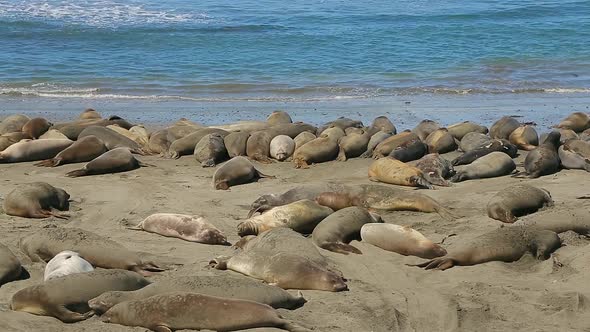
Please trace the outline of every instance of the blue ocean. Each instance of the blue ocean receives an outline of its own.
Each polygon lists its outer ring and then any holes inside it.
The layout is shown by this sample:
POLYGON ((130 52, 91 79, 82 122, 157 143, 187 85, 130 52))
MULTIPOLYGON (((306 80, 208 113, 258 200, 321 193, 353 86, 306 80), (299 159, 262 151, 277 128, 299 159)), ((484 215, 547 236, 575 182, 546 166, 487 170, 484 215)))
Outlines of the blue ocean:
POLYGON ((313 1, 255 0, 230 1, 226 0, 195 1, 191 0, 102 0, 96 1, 74 0, 15 0, 0 2, 0 96, 29 98, 46 97, 71 98, 222 100, 317 100, 426 94, 590 93, 590 1, 502 0, 455 1, 451 0, 317 0, 313 1))

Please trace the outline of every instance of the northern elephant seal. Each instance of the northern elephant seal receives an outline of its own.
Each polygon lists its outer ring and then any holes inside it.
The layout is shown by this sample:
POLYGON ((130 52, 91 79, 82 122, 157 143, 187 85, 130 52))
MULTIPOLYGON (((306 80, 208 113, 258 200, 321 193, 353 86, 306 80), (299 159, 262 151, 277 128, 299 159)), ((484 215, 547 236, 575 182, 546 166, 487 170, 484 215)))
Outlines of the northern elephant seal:
POLYGON ((334 160, 337 156, 339 152, 338 140, 327 136, 323 135, 307 143, 296 149, 293 155, 293 162, 296 168, 309 168, 310 164, 326 162, 334 160))
POLYGON ((345 130, 338 127, 329 127, 319 134, 318 137, 326 136, 336 141, 338 141, 347 134, 343 131, 345 130))
POLYGON ((317 136, 320 136, 322 132, 331 127, 335 127, 339 128, 344 131, 346 128, 351 127, 362 128, 363 126, 363 122, 344 117, 341 117, 333 121, 328 122, 319 127, 317 131, 317 136))
POLYGON ((395 125, 391 122, 389 118, 385 116, 379 116, 374 119, 372 123, 369 131, 374 130, 375 130, 395 135, 397 132, 395 125))
POLYGON ((142 162, 135 158, 129 149, 125 147, 120 147, 106 152, 88 163, 81 169, 71 171, 65 174, 68 177, 76 177, 94 175, 114 173, 129 171, 142 167, 151 165, 142 162))
POLYGON ((446 128, 440 128, 430 133, 424 140, 424 143, 427 144, 429 153, 439 153, 441 154, 453 151, 457 149, 457 145, 454 137, 450 134, 446 128))
POLYGON ((509 141, 520 149, 530 151, 536 148, 539 143, 539 139, 536 131, 533 126, 527 125, 521 125, 512 132, 509 136, 509 141))
POLYGON ((43 140, 22 140, 17 143, 11 145, 0 153, 0 163, 10 163, 34 161, 43 160, 55 157, 59 153, 74 143, 74 142, 68 139, 47 139, 43 140))
POLYGON ((428 151, 428 146, 422 142, 418 137, 416 139, 409 141, 403 143, 394 149, 389 155, 390 157, 394 158, 403 162, 407 162, 419 159, 423 157, 428 151))
POLYGON ((12 310, 26 312, 37 315, 54 317, 65 323, 71 323, 81 321, 91 317, 93 313, 88 306, 88 301, 104 292, 117 290, 121 291, 138 289, 148 285, 148 281, 135 272, 120 270, 96 270, 91 272, 68 275, 60 278, 56 278, 37 285, 31 286, 20 290, 13 295, 10 304, 12 310))
POLYGON ((425 141, 428 136, 433 132, 441 128, 440 124, 436 122, 431 120, 425 119, 420 122, 412 131, 414 133, 423 141, 425 141))
POLYGON ((460 156, 454 159, 451 163, 456 166, 469 164, 482 157, 496 151, 505 153, 512 158, 516 157, 518 153, 517 147, 513 144, 503 139, 494 139, 483 146, 469 151, 464 153, 460 156))
POLYGON ((147 144, 147 148, 150 152, 162 155, 163 156, 168 150, 171 144, 171 142, 168 137, 170 132, 166 129, 162 129, 164 130, 159 130, 152 133, 147 144))
POLYGON ((577 133, 582 132, 590 127, 590 116, 583 112, 575 112, 569 115, 556 126, 557 128, 566 129, 570 129, 577 133))
POLYGON ((134 127, 130 129, 126 129, 121 127, 117 125, 109 125, 105 127, 109 129, 110 129, 128 138, 137 143, 142 147, 146 147, 149 142, 149 137, 148 139, 147 133, 145 136, 141 135, 141 136, 131 131, 134 127))
POLYGON ((21 132, 23 127, 30 119, 30 118, 24 115, 19 114, 15 114, 7 117, 0 121, 0 136, 8 133, 17 132, 21 132))
POLYGON ((246 147, 246 155, 251 159, 263 163, 271 163, 272 161, 270 158, 270 145, 273 138, 275 137, 276 133, 271 130, 262 130, 251 133, 248 139, 246 147))
POLYGON ((194 216, 178 214, 164 213, 157 213, 149 216, 136 226, 128 229, 138 230, 142 230, 153 233, 159 234, 164 236, 173 237, 193 242, 208 244, 214 244, 229 245, 226 236, 218 229, 201 216, 194 216))
POLYGON ((81 138, 65 149, 60 152, 53 158, 41 161, 34 164, 35 166, 54 167, 61 165, 73 163, 86 162, 90 161, 100 156, 108 151, 107 147, 105 145, 101 140, 94 136, 86 136, 81 138))
POLYGON ((374 148, 372 156, 376 159, 384 157, 390 155, 393 150, 398 147, 407 142, 412 141, 419 138, 414 132, 405 131, 390 137, 382 141, 374 148))
POLYGON ((372 135, 367 146, 367 151, 360 156, 363 158, 368 158, 372 157, 374 149, 383 141, 387 139, 393 135, 382 131, 378 131, 378 132, 372 135))
POLYGON ((446 255, 446 250, 439 245, 434 243, 419 232, 409 227, 391 224, 369 223, 362 226, 360 233, 362 241, 373 245, 385 250, 394 252, 406 256, 416 256, 422 258, 429 259, 446 255))
POLYGON ((214 189, 225 190, 229 189, 232 186, 252 182, 260 178, 274 178, 274 176, 267 175, 262 173, 254 167, 254 166, 246 157, 238 156, 231 159, 222 165, 218 167, 213 176, 213 185, 214 189))
POLYGON ((337 160, 341 161, 345 161, 350 158, 355 158, 360 156, 366 152, 369 141, 371 136, 369 131, 365 131, 364 129, 359 129, 361 133, 353 133, 345 136, 340 139, 338 144, 339 146, 339 152, 337 160))
POLYGON ((4 284, 16 280, 22 275, 23 269, 20 262, 10 249, 1 243, 0 244, 0 287, 4 284))
POLYGON ((560 145, 560 133, 556 131, 550 133, 543 143, 529 153, 526 157, 524 163, 525 173, 531 178, 537 178, 544 175, 552 174, 560 170, 560 162, 558 153, 558 149, 560 145))
POLYGON ((290 116, 287 112, 278 110, 280 111, 274 111, 268 116, 266 120, 271 126, 274 125, 284 123, 291 123, 293 122, 290 116))
POLYGON ((24 139, 31 139, 31 137, 27 134, 20 132, 15 132, 11 133, 8 133, 0 136, 0 151, 3 151, 12 145, 19 142, 24 139))
POLYGON ((271 209, 274 207, 286 205, 295 202, 305 199, 312 200, 322 193, 327 191, 338 190, 342 189, 342 186, 337 184, 312 184, 308 185, 303 185, 292 188, 281 194, 269 194, 263 195, 256 199, 251 205, 247 218, 251 218, 256 212, 262 213, 271 209))
POLYGON ((484 134, 477 132, 471 132, 464 135, 459 144, 459 149, 464 152, 468 152, 482 147, 490 143, 492 138, 484 134))
POLYGON ((69 138, 58 130, 54 129, 49 129, 49 130, 39 137, 39 139, 67 139, 69 138))
POLYGON ((295 148, 295 144, 294 140, 290 137, 286 135, 278 135, 271 140, 270 145, 270 156, 274 159, 281 161, 285 160, 293 155, 295 148))
POLYGON ((209 128, 220 129, 229 132, 239 131, 246 132, 250 132, 250 133, 261 130, 265 130, 271 126, 268 122, 264 121, 238 121, 238 122, 230 124, 223 125, 209 126, 209 128))
POLYGON ((79 115, 79 119, 83 120, 94 119, 101 119, 102 117, 97 111, 91 108, 89 108, 85 110, 79 115))
POLYGON ((459 141, 468 133, 473 132, 484 134, 488 134, 488 128, 479 124, 468 121, 463 122, 454 124, 447 127, 448 131, 453 137, 459 141))
POLYGON ((450 160, 448 160, 442 157, 437 153, 433 153, 426 155, 418 160, 409 163, 422 171, 425 179, 430 183, 440 186, 450 186, 450 183, 446 179, 450 178, 456 173, 450 160))
POLYGON ((489 217, 506 223, 514 223, 518 217, 535 212, 545 206, 552 206, 553 202, 550 193, 546 190, 523 184, 519 184, 507 188, 499 192, 491 198, 487 206, 487 212, 489 217))
POLYGON ((42 135, 49 130, 49 129, 53 124, 48 121, 44 118, 33 118, 23 125, 22 131, 30 136, 35 139, 38 139, 42 135))
POLYGON ((136 142, 120 134, 113 130, 106 127, 98 126, 90 126, 82 131, 78 137, 78 139, 82 138, 86 136, 95 136, 101 140, 110 151, 117 148, 126 148, 133 153, 143 155, 148 154, 147 150, 142 147, 136 142))
POLYGON ((356 254, 363 254, 360 250, 348 243, 353 240, 359 240, 361 228, 367 223, 371 223, 375 220, 366 209, 353 206, 344 208, 333 213, 328 216, 315 227, 312 234, 312 238, 314 242, 318 247, 331 251, 343 254, 355 253, 356 254))
POLYGON ((421 170, 417 168, 390 157, 386 157, 374 161, 369 167, 368 174, 369 180, 378 182, 382 182, 390 184, 415 187, 419 187, 433 189, 432 184, 426 180, 421 170))
POLYGON ((430 269, 446 270, 455 266, 467 266, 480 264, 493 261, 512 262, 519 260, 524 255, 529 253, 540 260, 548 259, 551 253, 558 249, 561 245, 561 240, 555 232, 528 227, 518 227, 514 226, 501 228, 479 236, 462 244, 459 248, 449 250, 449 254, 414 266, 430 269))
POLYGON ((246 150, 248 138, 250 137, 250 132, 245 132, 237 131, 230 133, 224 137, 224 144, 228 153, 229 157, 232 158, 238 156, 246 156, 246 150))
POLYGON ((93 271, 94 269, 90 263, 80 257, 78 253, 67 250, 59 253, 48 262, 45 268, 44 275, 44 281, 46 281, 68 275, 79 273, 84 273, 93 271))
POLYGON ((564 143, 564 147, 579 154, 585 158, 590 158, 590 142, 588 142, 581 140, 570 140, 564 143))
POLYGON ((311 200, 305 199, 295 202, 274 208, 269 211, 258 216, 252 217, 245 221, 238 224, 238 235, 242 236, 251 235, 256 235, 272 228, 279 227, 285 227, 290 228, 302 234, 311 234, 316 225, 333 212, 330 208, 322 206, 311 200))
POLYGON ((306 143, 313 140, 317 138, 315 134, 306 131, 299 134, 294 138, 295 146, 295 150, 297 149, 306 143))
POLYGON ((515 130, 520 127, 520 123, 512 117, 504 116, 493 124, 490 128, 490 137, 492 138, 505 139, 509 139, 510 134, 515 130))
POLYGON ((212 133, 207 135, 206 135, 199 141, 195 147, 193 155, 194 155, 196 160, 201 163, 201 167, 212 167, 228 158, 228 154, 224 142, 224 137, 218 133, 212 133))
POLYGON ((94 266, 109 269, 122 269, 134 271, 142 274, 149 275, 149 272, 157 272, 164 271, 151 262, 145 262, 140 258, 138 254, 129 250, 117 243, 94 233, 75 228, 47 228, 22 238, 19 243, 20 249, 34 261, 47 262, 59 253, 66 250, 70 250, 76 252, 83 258, 94 266))
POLYGON ((3 204, 4 212, 9 215, 27 218, 47 218, 53 216, 58 218, 67 219, 67 215, 53 212, 52 209, 56 209, 61 211, 65 211, 69 209, 69 201, 70 195, 62 189, 54 187, 47 183, 41 182, 33 182, 35 183, 22 184, 9 193, 5 198, 3 204))
POLYGON ((147 130, 144 125, 135 125, 129 129, 129 132, 135 134, 137 138, 137 142, 144 146, 148 146, 150 134, 147 130))
POLYGON ((294 332, 300 332, 311 331, 282 318, 273 308, 267 305, 251 301, 216 297, 195 293, 173 292, 154 296, 141 300, 134 300, 117 304, 102 316, 102 322, 119 324, 129 326, 140 326, 158 332, 189 329, 196 330, 234 331, 262 327, 274 327, 294 332))
POLYGON ((573 150, 569 149, 566 145, 561 145, 558 150, 558 154, 562 167, 569 169, 582 169, 590 172, 590 158, 586 158, 581 154, 573 150))
POLYGON ((185 155, 193 154, 196 146, 202 138, 209 134, 217 133, 225 137, 229 132, 221 129, 215 128, 202 128, 193 132, 188 135, 173 141, 170 145, 168 152, 167 157, 174 159, 177 159, 185 155))
POLYGON ((476 160, 472 163, 465 166, 454 175, 451 179, 452 182, 459 182, 467 180, 497 177, 507 175, 516 169, 516 165, 511 157, 504 153, 495 151, 488 154, 476 160))

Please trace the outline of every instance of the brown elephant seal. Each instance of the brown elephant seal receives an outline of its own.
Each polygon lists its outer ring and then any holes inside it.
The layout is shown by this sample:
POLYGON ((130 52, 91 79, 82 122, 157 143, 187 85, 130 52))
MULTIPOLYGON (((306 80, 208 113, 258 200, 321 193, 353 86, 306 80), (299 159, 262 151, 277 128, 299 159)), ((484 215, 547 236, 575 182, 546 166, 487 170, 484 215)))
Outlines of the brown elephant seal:
POLYGON ((154 296, 141 300, 135 300, 117 304, 104 314, 101 318, 103 322, 112 323, 129 326, 141 326, 154 331, 165 332, 188 329, 197 330, 232 331, 263 327, 273 327, 294 332, 311 331, 284 319, 270 306, 252 301, 217 297, 194 293, 178 292, 173 292, 154 296))
POLYGON ((84 273, 94 271, 94 269, 90 263, 80 257, 78 253, 67 250, 59 253, 48 262, 45 268, 44 275, 44 281, 62 277, 68 275, 79 273, 84 273))
POLYGON ((326 162, 334 160, 338 156, 339 150, 338 141, 328 136, 323 135, 307 143, 294 151, 293 158, 293 162, 296 168, 309 168, 310 164, 326 162))
POLYGON ((381 131, 378 131, 378 132, 372 135, 368 143, 366 152, 361 155, 360 157, 364 158, 368 158, 372 157, 374 149, 375 149, 377 145, 386 139, 392 136, 392 134, 381 131))
POLYGON ((487 206, 487 213, 489 217, 507 223, 514 223, 518 217, 532 213, 537 211, 545 206, 553 206, 553 201, 550 194, 547 190, 538 188, 524 184, 519 184, 507 188, 494 195, 490 200, 487 206))
POLYGON ((43 160, 55 157, 57 154, 73 144, 73 141, 66 139, 48 139, 44 140, 22 140, 17 143, 11 145, 0 153, 0 163, 10 163, 34 161, 43 160))
POLYGON ((381 158, 390 155, 393 150, 407 142, 412 141, 419 138, 414 132, 405 131, 398 134, 385 139, 378 144, 374 149, 372 155, 376 159, 381 158))
POLYGON ((23 269, 20 262, 17 257, 13 254, 9 248, 0 243, 0 287, 5 284, 9 282, 17 280, 21 276, 23 269))
POLYGON ((564 143, 564 147, 570 150, 579 154, 585 158, 590 158, 590 142, 588 142, 581 140, 570 140, 564 143))
POLYGON ((226 236, 218 229, 201 216, 193 216, 180 214, 162 213, 157 213, 149 216, 136 226, 128 229, 139 230, 143 230, 149 232, 158 234, 169 237, 173 237, 193 242, 208 244, 212 244, 229 245, 226 236))
POLYGON ((105 127, 109 125, 117 125, 125 129, 129 129, 133 126, 129 122, 117 116, 112 116, 107 119, 100 119, 80 120, 72 122, 59 124, 54 125, 52 128, 57 129, 69 138, 69 139, 76 140, 82 132, 89 127, 96 126, 101 127, 105 127))
POLYGON ((150 275, 150 272, 159 272, 163 270, 151 262, 145 262, 140 258, 138 254, 127 249, 118 243, 93 233, 76 228, 47 228, 22 238, 19 243, 20 249, 35 262, 47 262, 59 253, 66 250, 70 250, 76 252, 83 258, 94 266, 109 269, 121 269, 133 271, 146 275, 150 275))
POLYGON ((91 108, 89 108, 85 110, 79 115, 79 119, 81 120, 96 119, 102 119, 102 116, 95 110, 91 108))
POLYGON ((590 236, 590 218, 588 218, 587 209, 583 205, 579 208, 573 208, 566 211, 559 209, 546 209, 528 217, 524 217, 515 222, 512 226, 517 227, 525 226, 552 231, 559 234, 568 231, 572 231, 581 235, 586 236, 590 236))
POLYGON ((543 143, 529 153, 526 157, 524 162, 525 174, 532 178, 537 178, 541 176, 556 173, 560 168, 560 162, 558 153, 558 149, 560 145, 560 133, 556 131, 550 133, 543 143))
POLYGON ((461 140, 459 144, 459 149, 464 152, 469 152, 487 145, 492 141, 492 138, 484 134, 477 132, 470 132, 465 135, 461 140))
POLYGON ((346 161, 347 159, 359 157, 366 152, 369 141, 371 136, 369 132, 364 130, 365 129, 360 129, 361 133, 354 133, 345 136, 340 139, 338 144, 339 146, 339 153, 337 159, 339 161, 346 161))
POLYGON ((7 117, 0 121, 0 136, 8 133, 17 132, 21 132, 23 127, 30 119, 30 118, 24 115, 16 114, 7 117))
POLYGON ((14 132, 12 133, 8 133, 1 136, 0 137, 0 151, 3 151, 12 145, 19 142, 24 139, 31 139, 31 138, 28 134, 20 132, 14 132))
POLYGON ((352 134, 363 134, 367 129, 368 128, 363 128, 349 127, 344 130, 345 134, 345 136, 348 136, 352 134))
POLYGON ((284 111, 274 111, 267 117, 266 121, 272 126, 273 125, 287 123, 293 123, 292 119, 288 113, 284 111))
POLYGON ((317 128, 309 124, 301 122, 297 122, 293 123, 286 123, 274 125, 269 128, 275 135, 285 135, 290 137, 294 139, 296 137, 300 134, 304 132, 315 133, 317 130, 317 128))
POLYGON ((256 212, 262 213, 276 207, 285 205, 305 199, 314 200, 319 195, 324 192, 342 189, 342 186, 337 184, 312 184, 308 185, 303 185, 292 188, 281 194, 266 194, 259 197, 251 204, 247 218, 251 218, 256 212))
POLYGON ((126 148, 132 153, 139 154, 143 155, 148 154, 147 150, 142 147, 136 142, 120 134, 113 130, 106 127, 98 126, 90 126, 83 130, 78 137, 78 139, 88 136, 94 136, 101 140, 110 151, 117 148, 126 148))
POLYGON ((382 249, 400 254, 406 256, 416 256, 421 258, 430 259, 446 255, 447 251, 439 245, 434 243, 419 232, 409 227, 391 224, 369 223, 362 226, 360 233, 362 241, 373 245, 382 249))
POLYGON ((211 126, 208 128, 221 129, 228 132, 240 131, 253 133, 252 132, 268 129, 272 125, 265 121, 238 121, 238 122, 230 124, 211 126))
POLYGON ((214 189, 226 190, 233 186, 252 182, 260 178, 276 178, 273 176, 267 175, 262 173, 254 167, 254 165, 246 157, 238 156, 231 159, 219 167, 218 167, 213 176, 213 185, 214 189))
POLYGON ((149 143, 149 139, 145 136, 140 136, 135 133, 131 132, 130 129, 125 129, 117 125, 109 125, 105 127, 109 129, 110 129, 128 138, 137 143, 142 147, 144 147, 149 143))
POLYGON ((100 156, 108 151, 105 145, 101 140, 94 136, 86 136, 76 141, 71 145, 59 153, 53 158, 38 162, 34 164, 35 166, 54 167, 61 165, 73 163, 86 162, 90 161, 100 156))
POLYGON ((134 272, 122 270, 96 270, 91 272, 74 274, 50 280, 43 283, 22 289, 13 295, 10 304, 12 310, 26 312, 37 315, 54 317, 65 323, 73 323, 87 319, 94 314, 88 306, 88 301, 101 294, 108 291, 132 291, 146 286, 150 283, 140 275, 134 272))
POLYGON ((171 142, 168 138, 169 132, 166 128, 162 130, 159 130, 151 134, 148 143, 147 148, 150 152, 163 155, 168 152, 171 142))
POLYGON ((34 139, 38 139, 42 135, 49 130, 49 128, 54 125, 48 121, 44 118, 33 118, 23 125, 22 132, 27 134, 34 139))
MULTIPOLYGON (((560 139, 560 143, 563 144, 570 140, 578 140, 581 138, 580 137, 577 133, 570 129, 559 129, 558 131, 561 135, 560 139)), ((547 138, 549 134, 550 133, 543 133, 540 137, 539 142, 544 142, 547 138)))
POLYGON ((290 137, 286 135, 278 135, 271 140, 270 145, 270 156, 274 159, 279 161, 283 161, 292 156, 295 150, 295 144, 294 140, 290 137))
POLYGON ((561 240, 555 232, 528 227, 518 227, 514 226, 501 228, 479 236, 462 244, 459 248, 452 248, 447 255, 416 265, 411 265, 429 269, 445 270, 457 266, 468 266, 480 264, 493 261, 512 262, 519 260, 524 255, 529 253, 541 261, 549 258, 551 254, 561 246, 561 240))
POLYGON ((421 170, 417 168, 390 157, 386 157, 374 161, 369 167, 368 174, 369 180, 377 182, 382 182, 397 185, 433 189, 432 184, 426 180, 421 170))
POLYGON ((295 146, 295 150, 297 149, 306 143, 311 141, 317 138, 316 135, 310 132, 303 132, 299 134, 294 138, 295 146))
POLYGON ((568 169, 582 169, 590 172, 590 159, 585 157, 579 153, 570 149, 565 145, 561 145, 558 150, 558 154, 562 167, 568 169))
POLYGON ((472 163, 465 166, 454 175, 451 179, 452 182, 459 182, 467 180, 489 178, 507 175, 516 169, 516 166, 512 158, 505 153, 494 151, 476 160, 472 163))
POLYGON ((333 121, 328 122, 319 127, 317 131, 317 136, 320 136, 322 132, 331 127, 335 127, 339 128, 343 131, 347 128, 351 127, 362 128, 363 126, 363 122, 344 117, 341 117, 333 121))
POLYGON ((112 291, 104 293, 88 302, 91 309, 98 314, 103 314, 116 304, 133 300, 140 300, 148 298, 152 296, 172 292, 180 292, 197 293, 205 295, 236 299, 248 300, 268 305, 274 308, 294 309, 302 306, 306 301, 301 294, 295 296, 279 287, 271 286, 249 278, 240 278, 222 274, 213 276, 196 276, 174 277, 160 280, 140 289, 133 291, 112 291))
POLYGON ((224 144, 228 153, 229 157, 232 158, 238 156, 246 156, 246 150, 248 138, 250 137, 250 132, 245 132, 237 131, 230 133, 224 137, 224 144))
POLYGON ((217 164, 223 161, 228 159, 228 154, 224 142, 224 137, 218 133, 213 133, 204 136, 195 147, 193 155, 194 155, 196 160, 201 163, 201 167, 213 167, 217 164))
POLYGON ((467 134, 473 132, 484 134, 488 134, 488 128, 479 124, 468 121, 458 123, 454 124, 447 127, 448 132, 456 139, 459 141, 467 134))
POLYGON ((106 152, 88 163, 81 169, 71 171, 65 174, 68 177, 76 177, 124 172, 133 170, 142 167, 151 165, 142 162, 135 158, 129 149, 125 147, 120 147, 106 152))
POLYGON ((423 174, 425 179, 429 182, 435 185, 442 186, 449 186, 451 185, 446 179, 450 178, 456 173, 452 164, 450 161, 442 157, 437 153, 431 153, 423 157, 416 161, 410 162, 409 164, 421 170, 423 174))
POLYGON ((355 253, 356 254, 363 254, 360 250, 349 244, 353 240, 360 240, 360 231, 364 224, 375 222, 370 213, 365 209, 354 206, 350 206, 337 211, 331 214, 321 221, 314 229, 312 235, 312 239, 318 247, 331 251, 343 254, 355 253))
POLYGON ((441 128, 440 124, 436 122, 431 120, 425 119, 420 122, 412 131, 415 134, 423 141, 425 141, 428 136, 433 132, 441 128))
POLYGON ((271 163, 272 161, 270 158, 270 144, 272 140, 276 135, 276 133, 270 130, 262 130, 251 133, 248 139, 246 147, 246 155, 251 159, 263 163, 271 163))
POLYGON ((59 218, 68 219, 67 215, 52 212, 53 208, 61 211, 65 211, 69 209, 69 201, 70 195, 62 189, 54 187, 47 183, 41 182, 33 182, 35 183, 22 184, 9 193, 5 198, 3 204, 4 212, 8 215, 17 216, 27 218, 47 218, 53 216, 59 218))
POLYGON ((238 224, 238 235, 242 236, 251 235, 256 235, 270 229, 277 227, 283 227, 290 228, 302 234, 310 234, 317 225, 325 218, 333 212, 330 208, 322 206, 311 200, 305 199, 288 204, 276 207, 263 214, 249 218, 249 219, 238 224))
POLYGON ((517 146, 503 139, 494 139, 487 144, 482 147, 464 153, 460 156, 454 159, 451 163, 455 166, 469 164, 478 159, 484 156, 496 151, 505 153, 512 158, 516 157, 518 153, 517 146))
POLYGON ((570 129, 577 133, 583 132, 585 130, 590 128, 590 116, 583 112, 574 112, 566 117, 566 118, 559 123, 556 127, 562 129, 570 129))
POLYGON ((509 139, 510 134, 515 130, 520 127, 520 124, 514 117, 504 116, 493 124, 490 128, 490 137, 492 138, 505 139, 509 139))
POLYGON ((388 156, 394 158, 403 162, 407 162, 419 159, 423 157, 428 151, 428 146, 422 142, 417 136, 415 139, 403 143, 394 149, 388 156))
POLYGON ((59 131, 55 129, 49 129, 49 130, 39 137, 39 139, 68 139, 68 137, 63 134, 59 131))
POLYGON ((539 142, 539 138, 537 133, 533 126, 527 125, 521 125, 512 132, 509 136, 509 141, 520 149, 530 151, 534 149, 538 146, 539 142))
POLYGON ((139 144, 147 145, 149 140, 150 134, 146 128, 144 127, 146 126, 139 124, 141 125, 136 125, 130 128, 129 131, 134 134, 138 137, 141 138, 141 143, 138 141, 139 144))
POLYGON ((167 157, 174 159, 177 159, 185 155, 193 154, 196 146, 202 138, 209 134, 217 133, 225 137, 229 132, 221 129, 211 128, 202 128, 195 131, 188 135, 174 141, 170 145, 167 157))
POLYGON ((454 137, 450 134, 446 128, 441 128, 432 132, 428 135, 424 141, 425 144, 427 144, 429 153, 444 153, 451 152, 457 149, 457 145, 454 137))
POLYGON ((338 127, 330 127, 324 130, 318 137, 326 136, 336 141, 339 141, 342 137, 346 136, 346 134, 344 130, 338 127))
POLYGON ((354 195, 350 193, 346 192, 325 192, 318 195, 315 199, 316 203, 330 208, 334 211, 338 211, 346 208, 356 206, 360 207, 364 207, 366 204, 359 195, 354 195))
POLYGON ((390 120, 388 117, 384 116, 379 116, 374 119, 372 123, 369 131, 373 130, 375 131, 379 131, 387 133, 394 135, 398 132, 395 126, 390 120))

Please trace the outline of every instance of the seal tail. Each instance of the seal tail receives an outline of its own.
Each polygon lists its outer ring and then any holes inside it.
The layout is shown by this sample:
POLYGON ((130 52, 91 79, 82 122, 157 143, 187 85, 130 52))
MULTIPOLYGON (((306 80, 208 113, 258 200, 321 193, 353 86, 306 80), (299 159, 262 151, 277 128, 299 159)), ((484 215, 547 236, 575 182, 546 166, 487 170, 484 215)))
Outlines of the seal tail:
POLYGON ((518 171, 510 176, 513 178, 530 178, 530 177, 526 172, 518 171))
POLYGON ((265 178, 276 179, 276 176, 270 175, 265 174, 261 172, 257 169, 255 168, 256 173, 259 178, 265 178))
POLYGON ((129 230, 139 231, 143 231, 143 228, 141 226, 142 224, 141 223, 136 226, 132 227, 124 227, 129 230))
POLYGON ((88 175, 88 171, 86 169, 82 168, 77 170, 71 171, 65 174, 65 176, 70 177, 79 177, 88 175))
POLYGON ((342 254, 347 255, 350 253, 359 254, 363 254, 360 250, 353 246, 348 244, 336 242, 328 242, 330 243, 325 243, 320 246, 321 248, 334 252, 342 254))
POLYGON ((33 164, 34 166, 41 167, 54 167, 59 166, 61 161, 53 158, 54 159, 49 159, 41 161, 38 162, 33 164))
POLYGON ((162 268, 161 268, 154 263, 152 262, 147 262, 140 264, 133 267, 133 271, 134 271, 142 275, 147 277, 151 276, 155 273, 158 272, 162 272, 166 270, 162 268))
POLYGON ((423 268, 426 270, 436 269, 439 270, 445 270, 455 266, 455 262, 452 258, 444 257, 439 257, 441 258, 437 258, 418 264, 405 264, 408 266, 418 267, 423 268))
POLYGON ((290 321, 285 320, 282 325, 283 326, 279 326, 283 329, 292 332, 311 332, 313 331, 300 325, 294 323, 290 321))

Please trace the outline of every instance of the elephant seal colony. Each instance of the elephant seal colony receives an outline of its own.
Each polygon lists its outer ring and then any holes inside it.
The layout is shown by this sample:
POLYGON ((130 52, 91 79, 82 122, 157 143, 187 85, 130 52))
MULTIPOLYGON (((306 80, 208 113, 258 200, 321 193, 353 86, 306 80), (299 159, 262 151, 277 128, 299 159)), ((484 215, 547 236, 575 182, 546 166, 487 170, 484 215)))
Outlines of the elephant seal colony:
POLYGON ((224 331, 265 328, 293 331, 343 331, 566 330, 585 330, 590 324, 584 303, 589 295, 590 179, 590 119, 586 112, 558 113, 542 118, 488 112, 487 117, 448 121, 434 113, 417 119, 391 112, 360 119, 342 117, 319 123, 298 122, 299 117, 287 111, 267 112, 252 120, 210 125, 207 120, 187 118, 168 124, 143 124, 98 110, 89 109, 65 121, 37 115, 48 113, 2 114, 0 125, 0 231, 0 331, 112 331, 202 329, 224 331))

